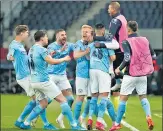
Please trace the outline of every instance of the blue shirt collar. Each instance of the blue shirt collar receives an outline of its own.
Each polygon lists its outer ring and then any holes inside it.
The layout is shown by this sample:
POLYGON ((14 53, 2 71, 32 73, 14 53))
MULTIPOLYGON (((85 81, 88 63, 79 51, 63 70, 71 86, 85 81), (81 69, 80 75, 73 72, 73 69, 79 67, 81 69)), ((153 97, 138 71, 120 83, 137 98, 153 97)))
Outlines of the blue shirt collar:
POLYGON ((117 14, 116 12, 116 14, 111 17, 114 18, 120 15, 121 15, 119 11, 117 14))
POLYGON ((128 35, 129 38, 134 37, 138 37, 138 34, 137 33, 133 33, 133 34, 128 35))

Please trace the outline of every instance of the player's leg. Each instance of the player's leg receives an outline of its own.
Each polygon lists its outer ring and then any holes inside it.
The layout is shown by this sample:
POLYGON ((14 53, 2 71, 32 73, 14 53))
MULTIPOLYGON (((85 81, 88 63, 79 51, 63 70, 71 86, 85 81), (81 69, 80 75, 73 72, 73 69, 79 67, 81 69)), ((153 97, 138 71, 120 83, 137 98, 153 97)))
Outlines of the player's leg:
MULTIPOLYGON (((72 92, 72 88, 66 76, 55 76, 54 80, 55 78, 58 79, 57 85, 62 92, 62 93, 65 97, 70 107, 72 107, 73 101, 74 103, 74 98, 72 92)), ((56 120, 57 124, 58 123, 61 128, 65 128, 63 121, 64 115, 61 113, 60 113, 56 120)))
MULTIPOLYGON (((90 80, 89 79, 85 79, 85 88, 84 87, 85 91, 85 95, 87 96, 85 103, 83 112, 80 117, 79 119, 81 126, 82 127, 86 129, 87 128, 86 125, 86 117, 88 116, 90 103, 91 97, 90 82, 90 80)), ((76 84, 78 85, 81 83, 76 84)), ((83 83, 84 83, 84 82, 80 81, 83 83)))
POLYGON ((122 84, 120 91, 120 100, 117 113, 116 121, 115 123, 110 130, 111 131, 119 130, 121 127, 121 125, 120 124, 124 114, 126 110, 126 104, 128 99, 128 95, 132 94, 132 93, 135 88, 136 82, 135 78, 127 75, 125 75, 123 79, 122 84))
POLYGON ((32 88, 31 90, 30 84, 29 77, 27 77, 21 80, 17 80, 18 84, 24 89, 27 94, 27 96, 30 96, 31 98, 32 99, 28 102, 23 111, 18 118, 15 123, 15 127, 16 126, 20 128, 20 126, 23 122, 26 116, 30 114, 33 109, 36 105, 35 94, 33 90, 32 88))
POLYGON ((96 108, 97 104, 97 102, 99 94, 98 91, 99 93, 98 84, 99 84, 97 78, 96 70, 92 69, 90 69, 90 84, 91 82, 90 86, 92 95, 90 103, 89 112, 89 117, 87 125, 87 129, 90 130, 92 130, 93 121, 92 118, 96 108))
MULTIPOLYGON (((108 73, 98 70, 97 74, 98 76, 99 87, 99 91, 101 99, 99 106, 98 115, 96 125, 96 129, 103 130, 105 130, 105 127, 103 123, 103 118, 107 105, 111 105, 112 104, 108 98, 108 93, 110 92, 111 84, 111 77, 108 73)), ((114 110, 113 106, 111 106, 109 107, 113 109, 110 110, 114 111, 114 110)))
POLYGON ((152 119, 151 114, 150 104, 148 100, 146 95, 147 93, 147 77, 145 76, 141 77, 139 77, 137 82, 136 89, 137 92, 139 96, 141 103, 143 109, 146 115, 146 117, 149 129, 152 130, 154 128, 154 124, 152 119))
POLYGON ((79 122, 79 118, 82 106, 84 99, 84 98, 87 94, 88 80, 89 79, 76 77, 76 95, 77 95, 76 99, 76 103, 74 109, 74 116, 76 121, 79 122))
POLYGON ((115 122, 116 116, 114 105, 113 106, 112 102, 110 98, 111 92, 110 94, 109 92, 108 97, 107 110, 110 117, 112 121, 112 126, 115 122))
POLYGON ((46 108, 48 104, 48 100, 46 99, 44 94, 43 93, 38 91, 37 94, 37 99, 39 100, 39 104, 36 105, 36 106, 28 116, 24 122, 24 123, 21 124, 21 128, 24 129, 29 129, 32 127, 30 125, 32 120, 39 116, 42 111, 46 108))

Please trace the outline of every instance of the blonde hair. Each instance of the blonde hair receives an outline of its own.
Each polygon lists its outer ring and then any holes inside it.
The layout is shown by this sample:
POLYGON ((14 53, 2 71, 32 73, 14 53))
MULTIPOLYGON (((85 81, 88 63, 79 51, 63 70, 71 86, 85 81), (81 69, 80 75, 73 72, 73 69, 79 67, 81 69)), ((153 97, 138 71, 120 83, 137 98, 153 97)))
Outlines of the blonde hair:
POLYGON ((82 29, 84 28, 88 28, 92 30, 94 29, 89 25, 84 25, 80 28, 82 29))

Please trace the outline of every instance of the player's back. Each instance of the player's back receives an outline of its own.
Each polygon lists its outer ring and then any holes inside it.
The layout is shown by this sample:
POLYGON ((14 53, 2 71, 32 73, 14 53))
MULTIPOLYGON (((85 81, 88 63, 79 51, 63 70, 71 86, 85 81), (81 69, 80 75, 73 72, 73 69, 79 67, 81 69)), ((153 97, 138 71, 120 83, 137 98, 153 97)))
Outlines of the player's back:
MULTIPOLYGON (((73 44, 71 43, 67 43, 67 46, 65 50, 63 51, 58 51, 61 50, 62 46, 58 44, 55 42, 51 43, 48 47, 48 52, 49 54, 54 51, 56 51, 56 55, 55 53, 52 57, 57 59, 65 57, 65 56, 70 54, 71 51, 73 51, 73 44)), ((66 74, 66 70, 67 62, 62 62, 62 63, 54 65, 49 64, 48 67, 48 72, 49 74, 64 75, 66 74)))
MULTIPOLYGON (((89 67, 90 62, 87 56, 84 56, 79 58, 75 61, 77 62, 76 69, 76 76, 79 77, 85 78, 89 78, 89 71, 90 65, 89 67)), ((78 51, 85 51, 88 46, 89 45, 84 45, 82 41, 83 40, 80 40, 76 42, 75 49, 73 50, 78 51)))
POLYGON ((16 74, 16 79, 18 80, 22 79, 26 77, 30 74, 28 63, 28 58, 27 53, 22 43, 18 42, 15 40, 14 40, 10 43, 9 48, 9 52, 7 57, 9 57, 11 54, 14 58, 13 64, 16 74))
MULTIPOLYGON (((95 48, 95 46, 91 46, 90 57, 90 69, 96 69, 106 72, 110 71, 109 70, 109 65, 110 63, 109 56, 114 55, 114 51, 109 49, 103 48, 99 49, 101 48, 95 48)), ((103 43, 102 40, 101 42, 103 43)), ((92 44, 94 44, 93 42, 92 44)))
POLYGON ((30 65, 31 75, 31 82, 44 82, 49 80, 48 72, 47 69, 47 65, 48 65, 46 61, 44 60, 45 58, 48 54, 47 49, 38 44, 33 45, 30 49, 28 54, 29 58, 30 65))

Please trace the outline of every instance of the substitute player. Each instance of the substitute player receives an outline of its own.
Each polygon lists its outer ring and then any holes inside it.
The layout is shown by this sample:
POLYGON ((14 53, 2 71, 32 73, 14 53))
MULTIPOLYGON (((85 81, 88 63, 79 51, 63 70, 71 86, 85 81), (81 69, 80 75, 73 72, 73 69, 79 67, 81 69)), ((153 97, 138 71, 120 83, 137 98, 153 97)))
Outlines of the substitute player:
MULTIPOLYGON (((7 59, 11 61, 12 61, 15 70, 17 83, 24 89, 27 94, 27 96, 31 97, 32 100, 28 103, 19 117, 15 123, 15 127, 16 126, 20 128, 20 126, 23 122, 26 116, 28 116, 33 109, 36 105, 35 94, 33 90, 30 86, 30 80, 29 78, 30 72, 28 64, 28 58, 26 50, 24 48, 23 41, 24 43, 27 39, 29 35, 29 30, 27 25, 18 25, 15 29, 15 31, 16 35, 15 40, 12 41, 9 46, 9 52, 7 56, 7 59)), ((44 125, 44 129, 49 129, 51 124, 48 121, 46 117, 46 110, 43 110, 40 114, 40 116, 42 120, 44 125)))
MULTIPOLYGON (((48 74, 47 67, 48 63, 51 64, 58 64, 64 62, 70 61, 72 59, 68 56, 66 56, 60 59, 54 59, 49 55, 48 54, 47 49, 42 46, 46 46, 48 43, 48 38, 45 31, 40 31, 42 30, 38 31, 34 34, 34 38, 36 42, 30 49, 29 52, 29 58, 31 74, 31 87, 35 90, 36 94, 37 100, 39 100, 40 104, 36 106, 27 118, 23 124, 21 124, 21 128, 24 129, 28 129, 32 128, 30 126, 31 121, 37 117, 43 109, 44 109, 48 106, 48 102, 46 98, 47 97, 51 99, 51 100, 55 99, 58 103, 59 101, 62 111, 62 113, 67 116, 68 119, 70 123, 72 129, 80 129, 74 119, 72 115, 71 109, 67 102, 65 97, 63 95, 60 90, 50 79, 48 74)), ((54 130, 56 129, 51 129, 54 130)))
MULTIPOLYGON (((72 88, 67 78, 66 72, 67 62, 64 62, 59 64, 53 65, 49 64, 48 67, 48 72, 51 80, 59 87, 63 94, 66 98, 70 107, 72 106, 74 99, 73 95, 72 94, 72 88)), ((56 41, 52 43, 48 46, 48 53, 52 55, 52 57, 57 59, 65 57, 65 56, 70 54, 73 50, 73 46, 74 47, 72 43, 67 42, 67 36, 65 30, 61 29, 60 29, 55 32, 56 37, 56 41)), ((63 121, 63 119, 64 115, 61 113, 56 120, 56 121, 59 125, 61 128, 65 128, 63 121)))
MULTIPOLYGON (((103 118, 107 105, 111 105, 108 107, 112 108, 109 113, 114 114, 114 118, 115 116, 114 108, 110 100, 108 100, 108 94, 110 93, 111 83, 111 77, 109 74, 109 62, 110 64, 109 57, 113 62, 115 59, 115 54, 113 50, 110 50, 105 48, 99 49, 95 48, 94 43, 92 43, 89 45, 90 49, 90 84, 92 96, 92 98, 90 102, 89 116, 88 123, 88 130, 92 130, 92 125, 93 123, 92 116, 95 110, 96 104, 97 106, 97 101, 100 94, 101 100, 98 109, 98 115, 96 123, 96 129, 101 130, 105 130, 105 128, 103 122, 103 118)), ((105 28, 103 24, 101 23, 97 24, 96 23, 95 30, 96 36, 104 36, 105 32, 105 28)))
POLYGON ((154 70, 152 61, 152 57, 156 56, 149 43, 149 42, 146 37, 138 36, 137 32, 138 28, 138 25, 136 21, 129 21, 128 24, 128 32, 129 38, 126 39, 122 44, 124 52, 124 59, 120 66, 115 70, 116 74, 119 74, 122 69, 126 67, 126 69, 124 77, 122 82, 122 86, 120 92, 120 101, 117 115, 116 122, 110 130, 110 131, 114 131, 120 129, 121 127, 120 123, 122 119, 123 114, 125 113, 126 107, 126 100, 127 102, 129 96, 135 88, 139 96, 143 109, 146 114, 146 117, 149 129, 151 130, 154 128, 154 124, 151 117, 150 105, 148 100, 147 99, 146 95, 147 91, 147 75, 151 74, 154 70))
MULTIPOLYGON (((122 45, 122 41, 126 39, 128 37, 127 32, 127 23, 126 19, 120 12, 120 4, 117 2, 111 2, 108 7, 108 12, 112 18, 112 19, 109 26, 109 31, 112 35, 119 43, 120 48, 116 50, 115 51, 116 59, 113 63, 114 70, 118 67, 123 60, 124 55, 122 45)), ((114 97, 114 104, 116 109, 117 109, 119 101, 119 89, 121 85, 121 79, 120 81, 121 76, 115 74, 116 82, 115 86, 114 86, 110 89, 114 91, 113 93, 114 97)), ((106 47, 110 49, 109 47, 114 45, 113 44, 109 44, 107 43, 105 44, 101 44, 100 47, 106 48, 106 47)), ((97 47, 99 47, 98 45, 97 47)))

